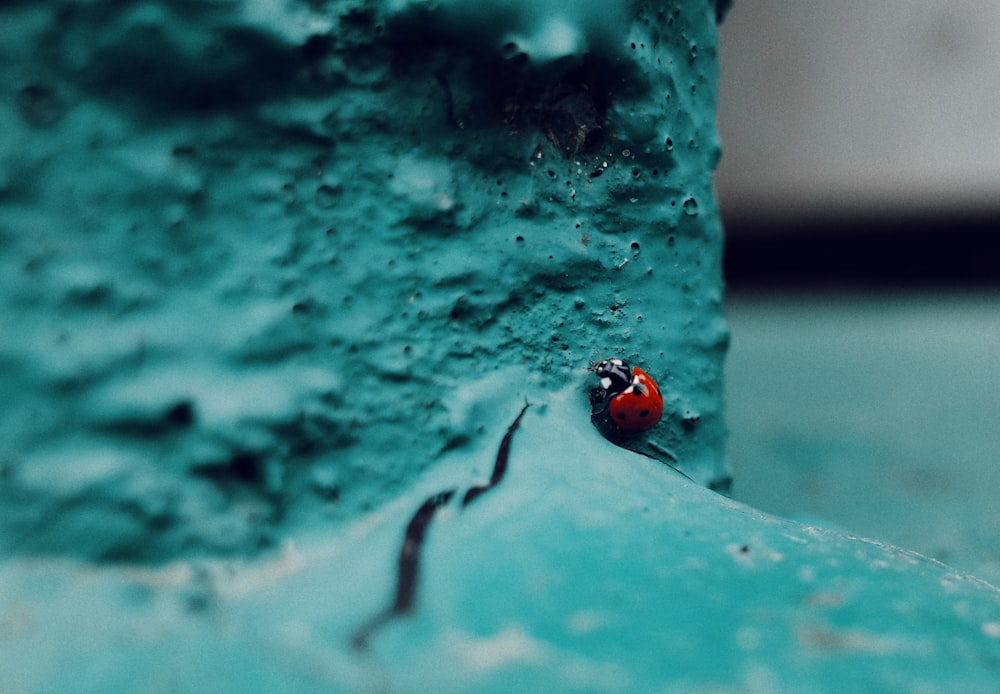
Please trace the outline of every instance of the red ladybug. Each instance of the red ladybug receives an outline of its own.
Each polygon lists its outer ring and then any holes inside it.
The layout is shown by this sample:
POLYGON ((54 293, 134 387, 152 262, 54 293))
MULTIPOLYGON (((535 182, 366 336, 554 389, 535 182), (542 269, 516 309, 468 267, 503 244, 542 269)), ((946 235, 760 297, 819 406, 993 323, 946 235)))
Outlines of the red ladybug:
POLYGON ((660 389, 653 378, 639 367, 632 367, 624 360, 613 358, 594 364, 593 369, 600 379, 601 386, 604 391, 604 408, 609 412, 611 420, 620 430, 634 432, 646 430, 656 425, 662 417, 663 409, 663 398, 660 389))

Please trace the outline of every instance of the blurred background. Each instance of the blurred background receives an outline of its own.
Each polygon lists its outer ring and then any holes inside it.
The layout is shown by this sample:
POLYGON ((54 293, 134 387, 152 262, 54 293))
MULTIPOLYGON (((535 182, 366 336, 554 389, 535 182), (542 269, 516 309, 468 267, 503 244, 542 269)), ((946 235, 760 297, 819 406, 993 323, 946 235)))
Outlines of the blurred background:
POLYGON ((888 0, 884 2, 790 3, 774 0, 736 2, 721 28, 720 132, 725 154, 715 179, 726 226, 727 310, 733 337, 727 368, 727 401, 735 497, 760 508, 908 547, 1000 585, 1000 174, 1000 4, 985 0, 888 0))

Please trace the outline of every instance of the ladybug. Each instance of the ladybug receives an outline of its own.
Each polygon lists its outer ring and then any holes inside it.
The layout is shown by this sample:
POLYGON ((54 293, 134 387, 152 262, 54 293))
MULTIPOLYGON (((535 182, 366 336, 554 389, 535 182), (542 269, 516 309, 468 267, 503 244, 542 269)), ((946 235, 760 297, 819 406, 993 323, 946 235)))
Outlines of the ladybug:
POLYGON ((599 378, 603 394, 603 405, 600 409, 609 412, 611 421, 621 430, 632 432, 644 431, 656 425, 662 417, 663 409, 663 398, 660 388, 652 377, 639 367, 633 367, 623 360, 616 358, 612 358, 594 364, 592 368, 599 378))

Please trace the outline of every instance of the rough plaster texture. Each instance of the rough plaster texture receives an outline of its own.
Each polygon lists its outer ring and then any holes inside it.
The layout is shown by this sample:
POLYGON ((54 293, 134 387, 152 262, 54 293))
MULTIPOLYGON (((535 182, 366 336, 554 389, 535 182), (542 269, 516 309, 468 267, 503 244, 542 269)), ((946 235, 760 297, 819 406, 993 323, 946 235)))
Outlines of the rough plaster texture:
POLYGON ((13 549, 130 560, 163 560, 197 548, 247 555, 273 543, 288 516, 348 518, 387 501, 455 447, 475 451, 498 406, 574 382, 586 398, 588 362, 600 354, 639 360, 668 390, 668 416, 651 438, 704 483, 725 479, 720 368, 728 334, 721 317, 721 235, 709 175, 720 153, 713 133, 715 63, 711 9, 620 5, 589 48, 584 37, 605 3, 586 5, 554 22, 580 32, 555 55, 532 56, 495 21, 460 32, 449 14, 463 5, 331 3, 147 3, 131 6, 79 2, 5 9, 7 84, 2 172, 5 300, 3 360, 11 405, 5 423, 5 544, 13 549))

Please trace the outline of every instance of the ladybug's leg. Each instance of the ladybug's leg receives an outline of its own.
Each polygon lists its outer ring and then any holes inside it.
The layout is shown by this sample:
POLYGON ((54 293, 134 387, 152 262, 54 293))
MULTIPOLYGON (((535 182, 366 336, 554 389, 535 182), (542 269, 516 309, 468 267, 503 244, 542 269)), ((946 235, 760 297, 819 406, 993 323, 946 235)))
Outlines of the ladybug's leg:
POLYGON ((601 387, 591 388, 590 395, 590 400, 592 408, 592 416, 601 414, 607 411, 611 398, 608 391, 601 387))

